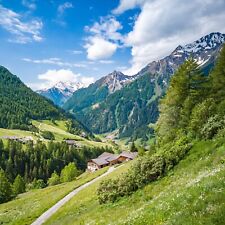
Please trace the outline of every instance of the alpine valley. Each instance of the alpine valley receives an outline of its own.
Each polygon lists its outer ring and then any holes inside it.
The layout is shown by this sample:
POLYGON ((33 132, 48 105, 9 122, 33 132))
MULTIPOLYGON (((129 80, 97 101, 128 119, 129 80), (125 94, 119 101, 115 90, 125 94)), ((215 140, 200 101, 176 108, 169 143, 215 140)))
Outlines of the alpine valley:
MULTIPOLYGON (((183 64, 188 58, 192 58, 196 61, 203 72, 207 75, 213 66, 223 44, 225 40, 225 34, 215 32, 202 37, 194 42, 183 46, 178 46, 171 54, 160 60, 151 62, 142 69, 136 74, 132 76, 128 76, 119 71, 115 71, 100 79, 89 86, 75 91, 71 97, 66 102, 62 107, 68 111, 73 112, 75 116, 93 132, 98 134, 107 133, 109 137, 120 138, 129 137, 130 140, 135 140, 140 137, 144 140, 148 140, 153 133, 152 125, 155 123, 159 115, 158 106, 160 98, 165 94, 171 78, 179 66, 183 64)), ((62 104, 60 99, 56 104, 62 104)))

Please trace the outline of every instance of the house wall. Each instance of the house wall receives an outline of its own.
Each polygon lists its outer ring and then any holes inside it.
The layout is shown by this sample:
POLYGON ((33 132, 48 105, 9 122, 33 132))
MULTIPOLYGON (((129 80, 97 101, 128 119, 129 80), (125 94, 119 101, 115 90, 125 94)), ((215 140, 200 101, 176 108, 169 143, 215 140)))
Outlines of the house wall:
POLYGON ((130 159, 124 156, 120 156, 118 159, 118 162, 122 163, 123 162, 131 160, 130 159))
POLYGON ((121 162, 118 161, 118 159, 114 159, 116 160, 111 161, 109 165, 112 166, 110 165, 114 165, 121 162))
POLYGON ((96 171, 97 170, 101 168, 96 164, 93 162, 88 162, 87 169, 92 172, 96 171))

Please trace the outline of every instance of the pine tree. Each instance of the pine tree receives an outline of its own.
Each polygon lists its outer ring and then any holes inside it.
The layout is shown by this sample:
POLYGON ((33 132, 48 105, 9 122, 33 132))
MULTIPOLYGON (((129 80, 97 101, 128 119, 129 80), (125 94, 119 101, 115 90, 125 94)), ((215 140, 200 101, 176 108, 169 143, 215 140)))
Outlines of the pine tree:
POLYGON ((6 176, 4 171, 1 168, 0 171, 0 203, 3 203, 9 201, 12 197, 12 190, 11 185, 8 180, 6 176))
POLYGON ((130 151, 133 152, 137 152, 138 150, 136 147, 134 142, 132 142, 130 147, 130 151))
POLYGON ((224 44, 220 54, 220 55, 212 72, 210 75, 211 80, 212 84, 212 90, 211 94, 213 98, 214 98, 216 102, 219 102, 225 99, 225 61, 225 46, 224 44))
POLYGON ((194 106, 204 98, 206 91, 207 85, 207 79, 201 72, 198 68, 197 64, 193 59, 188 60, 182 65, 179 68, 172 78, 168 89, 165 98, 161 101, 160 108, 160 116, 157 122, 157 132, 159 140, 169 141, 176 137, 176 133, 181 131, 186 132, 186 128, 191 115, 191 112, 194 106))

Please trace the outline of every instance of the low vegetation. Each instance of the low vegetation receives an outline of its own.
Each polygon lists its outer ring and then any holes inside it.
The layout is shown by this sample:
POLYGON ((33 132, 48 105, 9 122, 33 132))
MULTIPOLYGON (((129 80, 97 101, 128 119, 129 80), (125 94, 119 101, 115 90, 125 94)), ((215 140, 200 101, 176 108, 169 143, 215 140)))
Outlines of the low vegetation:
MULTIPOLYGON (((167 175, 147 185, 128 196, 121 197, 117 201, 104 204, 99 204, 97 190, 101 182, 95 183, 79 193, 47 221, 46 224, 59 225, 85 224, 120 225, 124 224, 129 225, 155 224, 159 225, 168 224, 180 224, 185 225, 194 224, 198 225, 203 224, 207 224, 221 225, 225 219, 224 209, 225 205, 225 200, 224 196, 225 188, 225 138, 219 140, 203 141, 197 141, 182 160, 172 170, 168 171, 167 175)), ((122 176, 122 174, 127 172, 132 165, 128 164, 118 168, 113 174, 108 175, 105 179, 115 179, 122 176)))
POLYGON ((34 220, 48 209, 67 194, 71 191, 80 186, 95 178, 104 173, 109 169, 107 167, 93 173, 89 173, 85 172, 74 180, 74 181, 61 184, 49 187, 43 189, 39 189, 31 190, 25 193, 19 195, 13 200, 6 203, 0 204, 0 224, 11 224, 16 225, 27 224, 31 224, 34 220))

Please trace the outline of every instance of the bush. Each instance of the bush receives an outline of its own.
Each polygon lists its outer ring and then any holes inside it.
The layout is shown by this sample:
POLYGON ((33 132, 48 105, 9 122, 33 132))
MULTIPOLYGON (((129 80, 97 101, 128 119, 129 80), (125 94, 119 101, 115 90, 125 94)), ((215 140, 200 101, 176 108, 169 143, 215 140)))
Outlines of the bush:
POLYGON ((46 187, 46 186, 45 182, 41 179, 37 179, 35 178, 32 183, 28 184, 28 189, 41 189, 46 187))
POLYGON ((44 139, 53 140, 55 140, 55 137, 53 133, 49 131, 43 131, 42 134, 41 134, 44 139))
POLYGON ((69 163, 68 165, 64 167, 65 168, 61 171, 60 180, 62 182, 67 182, 71 181, 80 174, 79 173, 79 172, 75 164, 76 163, 69 163))
POLYGON ((215 115, 215 116, 210 117, 207 122, 204 126, 201 131, 201 136, 202 134, 203 138, 208 139, 212 139, 220 130, 224 128, 225 124, 225 117, 220 117, 219 115, 215 115))
POLYGON ((189 144, 188 139, 184 136, 182 136, 176 140, 172 143, 165 146, 156 153, 152 155, 148 156, 140 157, 128 172, 116 179, 112 180, 108 180, 101 182, 99 187, 97 191, 99 202, 101 204, 109 202, 113 202, 121 197, 130 195, 138 189, 141 188, 147 184, 156 180, 163 176, 165 173, 167 171, 174 167, 185 155, 190 148, 191 148, 191 144, 189 144))
POLYGON ((23 178, 19 175, 15 178, 12 188, 13 188, 13 191, 14 195, 17 195, 21 193, 24 193, 26 189, 26 186, 23 178))
POLYGON ((56 185, 60 183, 60 178, 58 174, 54 171, 54 174, 53 172, 51 176, 48 180, 48 185, 51 186, 56 185))
POLYGON ((207 99, 201 103, 195 106, 192 112, 190 120, 190 124, 189 127, 192 134, 196 137, 201 137, 200 132, 205 123, 206 123, 211 116, 215 113, 216 107, 215 102, 214 100, 210 98, 211 99, 207 99))
POLYGON ((0 170, 0 203, 3 203, 8 201, 11 200, 13 195, 12 194, 12 190, 11 185, 6 176, 4 171, 1 168, 0 170))

